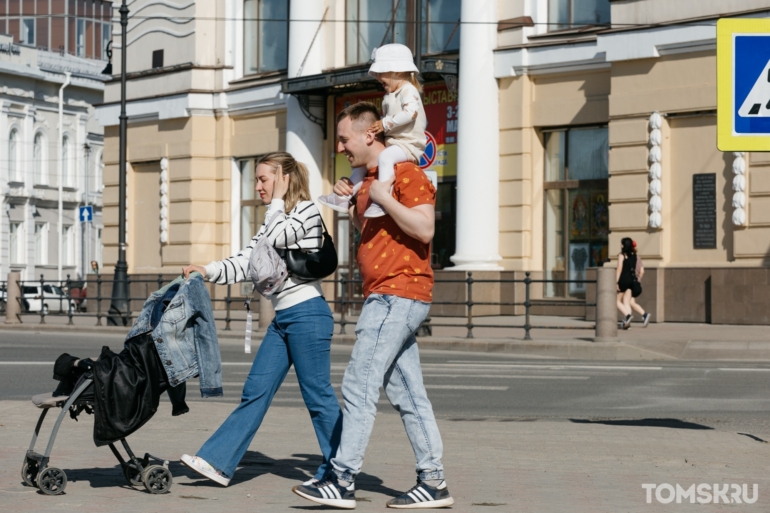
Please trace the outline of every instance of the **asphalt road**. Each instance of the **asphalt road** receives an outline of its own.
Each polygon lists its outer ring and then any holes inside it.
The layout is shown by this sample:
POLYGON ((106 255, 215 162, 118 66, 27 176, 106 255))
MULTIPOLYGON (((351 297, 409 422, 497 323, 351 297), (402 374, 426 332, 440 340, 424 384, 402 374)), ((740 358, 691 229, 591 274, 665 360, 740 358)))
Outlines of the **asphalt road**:
MULTIPOLYGON (((421 355, 426 385, 438 417, 458 421, 528 421, 541 419, 697 429, 713 429, 741 433, 770 441, 770 364, 711 362, 586 362, 515 358, 503 355, 439 351, 423 351, 421 355)), ((23 400, 56 387, 52 378, 53 361, 63 352, 85 357, 98 355, 103 344, 119 351, 123 337, 102 334, 36 333, 1 331, 0 336, 0 400, 23 400)), ((225 398, 214 400, 238 403, 242 385, 254 355, 246 355, 238 342, 230 341, 221 345, 225 398)), ((291 371, 272 403, 277 406, 295 406, 303 404, 296 379, 291 371)), ((332 352, 332 381, 338 391, 351 348, 335 347, 332 352)), ((187 395, 191 408, 201 407, 206 401, 199 398, 196 382, 189 382, 187 395)), ((382 394, 379 407, 382 412, 394 412, 382 394)))

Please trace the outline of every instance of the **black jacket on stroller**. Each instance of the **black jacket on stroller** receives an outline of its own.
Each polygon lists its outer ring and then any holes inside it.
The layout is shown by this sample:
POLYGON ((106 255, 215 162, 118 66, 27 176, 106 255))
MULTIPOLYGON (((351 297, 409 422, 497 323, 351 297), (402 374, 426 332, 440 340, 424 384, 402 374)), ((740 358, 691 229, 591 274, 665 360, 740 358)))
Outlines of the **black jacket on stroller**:
POLYGON ((114 353, 107 346, 103 347, 100 357, 95 363, 92 371, 94 380, 94 441, 97 446, 107 445, 126 437, 140 428, 154 415, 157 410, 161 393, 168 390, 176 416, 189 410, 184 402, 185 390, 185 383, 173 388, 168 386, 168 382, 150 333, 146 333, 135 337, 126 342, 125 347, 120 353, 114 353))

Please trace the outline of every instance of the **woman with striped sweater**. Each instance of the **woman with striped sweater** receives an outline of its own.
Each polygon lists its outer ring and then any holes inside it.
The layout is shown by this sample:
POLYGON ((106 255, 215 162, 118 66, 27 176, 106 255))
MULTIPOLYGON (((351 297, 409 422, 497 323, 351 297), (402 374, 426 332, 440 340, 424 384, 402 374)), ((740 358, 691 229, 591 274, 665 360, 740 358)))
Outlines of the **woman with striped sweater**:
MULTIPOLYGON (((290 276, 271 298, 276 315, 263 339, 243 388, 241 403, 194 456, 182 455, 182 462, 201 474, 226 487, 260 426, 273 397, 293 364, 303 397, 310 415, 324 459, 313 480, 322 479, 329 470, 329 460, 337 451, 341 430, 342 414, 330 380, 330 349, 333 326, 332 314, 323 296, 319 281, 304 281, 290 276)), ((221 284, 245 281, 251 251, 262 237, 266 237, 277 250, 300 249, 311 252, 321 249, 323 228, 319 211, 310 198, 308 169, 286 152, 275 152, 262 157, 256 169, 256 191, 268 208, 263 224, 248 246, 232 257, 203 266, 191 265, 183 269, 185 277, 194 271, 200 272, 210 281, 221 284), (266 228, 274 216, 279 216, 267 233, 266 228)))

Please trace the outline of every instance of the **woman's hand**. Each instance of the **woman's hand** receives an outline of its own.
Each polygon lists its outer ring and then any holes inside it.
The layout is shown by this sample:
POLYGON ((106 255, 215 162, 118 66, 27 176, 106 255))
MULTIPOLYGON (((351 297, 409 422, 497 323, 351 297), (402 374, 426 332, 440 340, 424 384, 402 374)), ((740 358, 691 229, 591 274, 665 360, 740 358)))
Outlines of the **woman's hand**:
POLYGON ((281 168, 279 167, 275 174, 275 177, 273 185, 272 199, 276 199, 283 200, 286 193, 287 193, 289 184, 289 177, 283 173, 281 168))
POLYGON ((206 269, 202 266, 192 264, 182 268, 182 272, 185 279, 188 279, 189 275, 193 272, 199 272, 205 279, 207 272, 206 274, 206 269))

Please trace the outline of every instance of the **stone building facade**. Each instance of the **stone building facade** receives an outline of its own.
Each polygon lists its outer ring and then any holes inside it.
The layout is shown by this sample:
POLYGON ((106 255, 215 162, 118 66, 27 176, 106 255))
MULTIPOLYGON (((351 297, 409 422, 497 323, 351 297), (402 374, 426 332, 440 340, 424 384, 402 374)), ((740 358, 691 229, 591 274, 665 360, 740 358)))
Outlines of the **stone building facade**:
MULTIPOLYGON (((38 280, 42 276, 47 280, 66 279, 67 275, 76 280, 91 271, 90 260, 101 262, 103 130, 94 117, 93 105, 102 101, 105 76, 101 73, 107 63, 100 58, 83 57, 45 50, 41 28, 31 41, 18 32, 0 36, 0 187, 3 209, 0 219, 0 274, 3 280, 9 271, 20 271, 24 280, 38 280), (90 222, 80 222, 78 208, 89 204, 95 214, 90 222), (61 135, 59 131, 59 91, 68 79, 69 83, 63 90, 61 135), (60 193, 62 202, 61 224, 59 216, 60 193)), ((20 26, 0 16, 0 28, 20 26)))
MULTIPOLYGON (((346 162, 335 154, 333 117, 345 105, 361 99, 377 102, 382 93, 366 75, 372 48, 386 42, 402 42, 415 50, 424 81, 431 147, 422 164, 438 184, 437 232, 432 259, 439 274, 470 270, 484 277, 538 277, 579 280, 616 257, 621 237, 633 237, 648 270, 643 300, 657 320, 705 322, 770 322, 770 317, 734 305, 757 304, 770 311, 766 292, 770 246, 770 209, 765 174, 770 162, 763 154, 725 155, 716 149, 716 20, 721 16, 770 16, 768 0, 725 2, 646 0, 409 0, 231 0, 182 4, 137 0, 129 8, 147 18, 128 22, 128 260, 130 273, 173 273, 187 263, 203 263, 230 255, 254 234, 262 209, 253 193, 254 160, 266 152, 285 149, 309 165, 314 196, 329 191, 335 179, 349 173, 346 162), (733 223, 734 165, 747 169, 745 222, 733 223), (713 227, 696 226, 694 204, 704 196, 716 205, 713 227)), ((105 263, 117 258, 117 170, 119 81, 110 81, 97 115, 105 130, 105 263)), ((590 285, 550 283, 536 289, 536 302, 541 312, 582 312, 590 285)), ((341 273, 356 274, 349 257, 356 243, 345 217, 325 213, 344 258, 341 273)), ((489 298, 518 302, 518 287, 489 287, 489 298)), ((119 27, 115 25, 116 67, 122 57, 119 27)))

